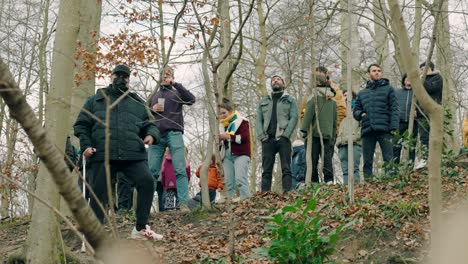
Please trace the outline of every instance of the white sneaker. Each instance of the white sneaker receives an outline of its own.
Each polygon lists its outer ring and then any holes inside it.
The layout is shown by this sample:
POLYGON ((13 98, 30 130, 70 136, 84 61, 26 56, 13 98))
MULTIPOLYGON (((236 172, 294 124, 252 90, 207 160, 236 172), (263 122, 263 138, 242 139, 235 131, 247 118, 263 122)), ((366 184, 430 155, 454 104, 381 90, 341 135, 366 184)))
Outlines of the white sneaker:
POLYGON ((148 238, 152 238, 155 240, 161 240, 163 239, 163 235, 155 233, 155 232, 151 230, 151 228, 147 225, 146 224, 146 229, 143 229, 139 231, 137 231, 135 227, 133 229, 130 237, 131 239, 140 240, 148 240, 148 238))
POLYGON ((420 161, 415 163, 413 171, 415 171, 425 168, 427 164, 427 161, 424 159, 420 159, 422 160, 418 160, 420 161))

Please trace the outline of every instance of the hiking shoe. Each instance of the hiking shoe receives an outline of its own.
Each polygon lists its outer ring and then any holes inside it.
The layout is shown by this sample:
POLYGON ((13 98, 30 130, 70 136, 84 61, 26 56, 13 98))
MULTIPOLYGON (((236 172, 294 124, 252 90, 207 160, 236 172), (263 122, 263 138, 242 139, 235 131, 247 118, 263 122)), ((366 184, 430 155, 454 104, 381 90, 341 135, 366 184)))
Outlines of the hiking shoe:
POLYGON ((155 240, 161 240, 163 239, 163 235, 155 233, 155 232, 151 230, 151 228, 147 225, 146 224, 146 229, 143 229, 139 231, 137 231, 135 227, 133 229, 130 237, 131 239, 140 240, 147 240, 150 238, 154 239, 155 240))
POLYGON ((181 203, 180 206, 180 212, 183 213, 189 213, 191 211, 187 204, 183 203, 181 203))

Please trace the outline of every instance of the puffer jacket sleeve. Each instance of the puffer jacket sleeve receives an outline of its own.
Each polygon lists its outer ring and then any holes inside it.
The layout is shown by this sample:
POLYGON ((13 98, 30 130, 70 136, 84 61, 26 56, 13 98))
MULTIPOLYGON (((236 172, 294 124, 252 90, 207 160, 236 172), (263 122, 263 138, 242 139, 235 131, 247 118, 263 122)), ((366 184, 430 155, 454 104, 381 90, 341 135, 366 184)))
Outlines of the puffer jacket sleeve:
POLYGON ((91 134, 93 124, 97 121, 92 118, 89 114, 93 114, 92 107, 94 97, 90 97, 85 103, 82 109, 79 114, 77 119, 74 125, 74 135, 79 138, 81 151, 83 153, 88 147, 93 147, 92 143, 91 134))
POLYGON ((359 95, 359 93, 356 98, 356 103, 354 108, 353 113, 354 118, 358 121, 361 121, 362 119, 362 114, 364 113, 362 104, 361 99, 359 95))
POLYGON ((390 86, 388 97, 389 95, 389 100, 391 113, 390 130, 398 130, 399 128, 399 110, 398 101, 396 97, 394 89, 391 87, 390 86))

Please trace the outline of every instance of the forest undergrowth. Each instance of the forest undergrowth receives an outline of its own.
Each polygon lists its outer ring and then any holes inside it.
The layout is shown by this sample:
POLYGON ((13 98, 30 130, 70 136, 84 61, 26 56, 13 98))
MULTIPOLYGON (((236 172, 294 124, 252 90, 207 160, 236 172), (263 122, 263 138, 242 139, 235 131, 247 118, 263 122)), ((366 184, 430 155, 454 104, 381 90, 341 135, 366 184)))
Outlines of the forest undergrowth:
MULTIPOLYGON (((322 208, 318 214, 322 222, 321 233, 347 223, 349 227, 341 233, 329 262, 340 263, 422 263, 427 254, 427 245, 430 235, 428 216, 428 176, 424 170, 412 174, 410 178, 402 177, 388 179, 378 178, 369 183, 355 186, 355 205, 348 204, 347 187, 342 185, 321 185, 316 207, 322 208)), ((151 214, 151 225, 155 231, 164 235, 164 241, 145 242, 164 256, 160 263, 231 263, 229 256, 229 234, 228 215, 225 204, 218 204, 211 210, 194 209, 190 214, 184 215, 176 211, 151 214)), ((303 200, 304 207, 315 194, 317 187, 310 187, 283 195, 272 193, 256 193, 253 197, 233 204, 235 217, 235 263, 275 263, 260 253, 261 248, 268 248, 272 239, 270 230, 265 226, 271 223, 269 220, 286 206, 296 204, 298 200, 303 200)), ((0 225, 0 254, 3 263, 7 263, 8 257, 21 248, 26 240, 29 218, 4 220, 0 225)), ((444 215, 449 215, 456 211, 466 199, 468 194, 468 174, 464 169, 456 167, 451 177, 443 177, 444 215)), ((62 234, 65 244, 75 258, 68 258, 68 263, 92 263, 91 258, 85 253, 80 253, 81 242, 66 225, 62 225, 62 234)), ((118 215, 118 227, 121 238, 127 238, 135 220, 132 213, 118 215)))

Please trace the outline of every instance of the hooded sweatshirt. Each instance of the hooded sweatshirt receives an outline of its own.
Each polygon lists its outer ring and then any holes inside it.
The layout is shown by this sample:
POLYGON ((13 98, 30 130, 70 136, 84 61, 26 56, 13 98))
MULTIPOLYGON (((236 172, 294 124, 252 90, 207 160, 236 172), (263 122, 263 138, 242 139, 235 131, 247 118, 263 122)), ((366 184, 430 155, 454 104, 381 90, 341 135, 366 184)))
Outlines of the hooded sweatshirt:
POLYGON ((331 87, 326 84, 318 87, 314 90, 314 94, 310 97, 307 103, 304 119, 302 124, 301 131, 306 134, 309 133, 310 125, 312 125, 312 129, 313 137, 320 137, 320 135, 317 124, 317 119, 319 124, 322 137, 328 139, 333 139, 336 135, 337 113, 337 105, 333 98, 335 94, 331 87), (318 108, 318 110, 316 114, 316 104, 318 108))

